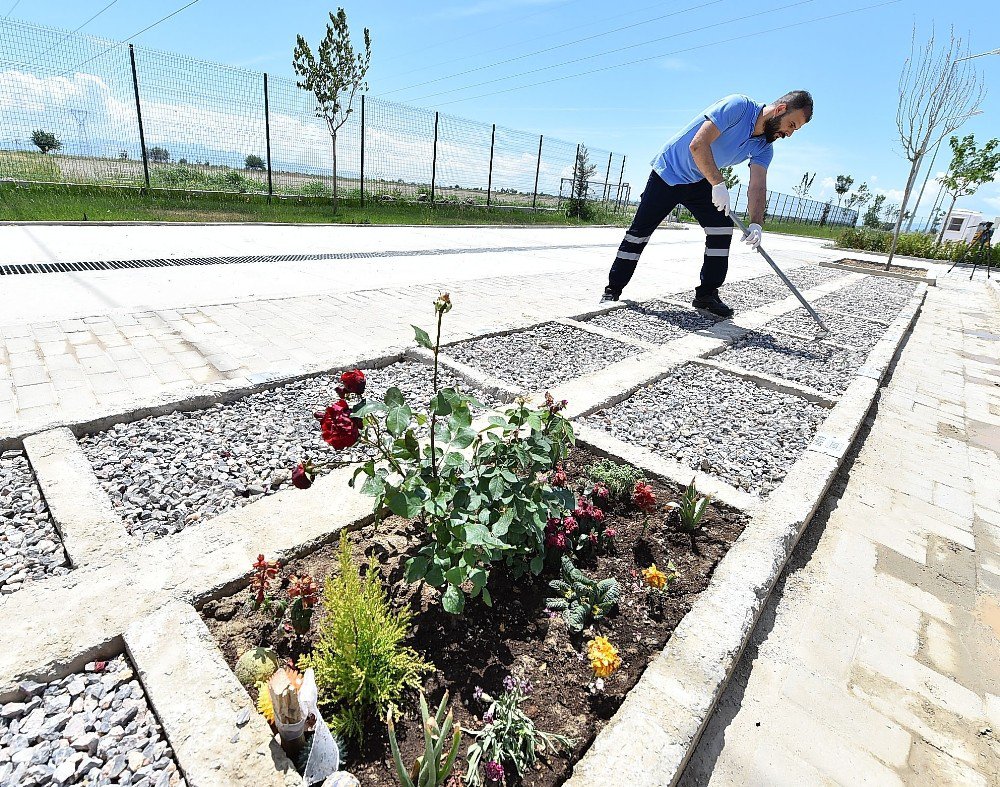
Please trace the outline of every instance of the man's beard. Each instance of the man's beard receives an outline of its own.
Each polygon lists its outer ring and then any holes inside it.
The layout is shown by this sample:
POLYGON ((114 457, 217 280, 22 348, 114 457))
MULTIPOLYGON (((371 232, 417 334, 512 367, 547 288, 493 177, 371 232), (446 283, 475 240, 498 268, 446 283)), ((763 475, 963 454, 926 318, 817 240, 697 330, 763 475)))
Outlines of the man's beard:
POLYGON ((764 131, 764 136, 767 143, 772 143, 778 138, 781 132, 780 127, 780 122, 784 115, 773 117, 765 120, 764 131))

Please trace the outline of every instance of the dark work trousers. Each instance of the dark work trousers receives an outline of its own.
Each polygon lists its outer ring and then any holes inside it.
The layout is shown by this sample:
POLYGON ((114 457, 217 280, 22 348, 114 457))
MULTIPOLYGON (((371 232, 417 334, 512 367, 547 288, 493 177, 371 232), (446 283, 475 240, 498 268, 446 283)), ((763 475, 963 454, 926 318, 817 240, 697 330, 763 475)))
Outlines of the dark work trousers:
POLYGON ((696 296, 703 297, 714 295, 727 277, 729 252, 734 224, 731 219, 716 208, 711 199, 712 188, 706 178, 694 183, 670 186, 653 170, 648 180, 633 221, 622 242, 609 274, 609 289, 619 295, 632 277, 641 254, 653 232, 674 208, 679 204, 687 208, 706 232, 704 259, 700 277, 701 283, 696 289, 696 296))

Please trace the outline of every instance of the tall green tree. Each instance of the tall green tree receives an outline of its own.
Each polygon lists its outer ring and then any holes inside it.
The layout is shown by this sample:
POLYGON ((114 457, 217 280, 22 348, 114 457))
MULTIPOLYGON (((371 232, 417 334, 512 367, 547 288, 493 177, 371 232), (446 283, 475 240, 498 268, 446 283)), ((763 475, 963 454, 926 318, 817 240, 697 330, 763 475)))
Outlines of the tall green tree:
MULTIPOLYGON (((947 214, 951 214, 959 197, 973 195, 983 183, 992 182, 1000 168, 1000 140, 994 138, 985 143, 982 148, 977 148, 974 137, 970 134, 960 139, 953 135, 949 140, 953 155, 948 171, 941 181, 945 189, 952 197, 952 202, 947 214)), ((937 242, 938 246, 942 241, 947 221, 942 223, 937 242)))
POLYGON ((355 51, 350 35, 346 13, 339 7, 336 14, 330 12, 325 36, 320 43, 315 56, 303 36, 298 35, 293 55, 293 68, 301 80, 297 82, 298 87, 310 91, 317 99, 316 116, 325 120, 331 137, 333 157, 333 196, 335 213, 338 205, 337 170, 337 134, 353 111, 353 101, 358 91, 365 91, 368 87, 365 79, 371 60, 371 38, 369 29, 364 27, 364 51, 355 51))
POLYGON ((838 207, 840 207, 842 199, 849 191, 854 182, 853 177, 848 175, 837 175, 836 182, 834 187, 838 200, 838 207))
POLYGON ((875 196, 873 201, 866 211, 863 218, 863 226, 873 228, 881 228, 882 224, 881 215, 886 198, 885 194, 880 194, 875 196))
POLYGON ((597 166, 590 161, 589 153, 585 145, 580 144, 577 151, 574 169, 574 175, 570 199, 567 209, 567 216, 580 218, 586 220, 592 217, 593 210, 587 201, 589 190, 588 180, 596 173, 597 166))

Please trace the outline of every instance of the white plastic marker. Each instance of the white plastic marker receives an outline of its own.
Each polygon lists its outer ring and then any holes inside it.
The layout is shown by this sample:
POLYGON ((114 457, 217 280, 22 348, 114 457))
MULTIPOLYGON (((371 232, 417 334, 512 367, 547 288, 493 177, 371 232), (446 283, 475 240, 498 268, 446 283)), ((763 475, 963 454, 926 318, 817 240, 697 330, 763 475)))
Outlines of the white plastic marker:
MULTIPOLYGON (((825 324, 817 313, 811 306, 763 248, 759 244, 756 249, 774 270, 799 301, 806 309, 818 325, 823 333, 830 333, 829 328, 825 324)), ((745 236, 748 231, 746 226, 734 212, 730 212, 730 216, 738 229, 740 229, 745 236)))

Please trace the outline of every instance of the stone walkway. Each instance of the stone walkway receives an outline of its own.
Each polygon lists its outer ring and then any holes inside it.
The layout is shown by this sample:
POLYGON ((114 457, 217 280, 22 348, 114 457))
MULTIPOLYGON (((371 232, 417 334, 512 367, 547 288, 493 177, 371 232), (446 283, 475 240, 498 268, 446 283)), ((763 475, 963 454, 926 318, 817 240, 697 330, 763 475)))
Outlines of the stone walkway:
POLYGON ((955 272, 930 290, 917 325, 868 424, 869 432, 851 464, 846 465, 798 546, 684 775, 683 785, 986 785, 1000 783, 1000 436, 1000 289, 955 272))

